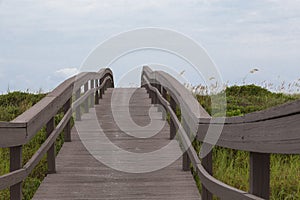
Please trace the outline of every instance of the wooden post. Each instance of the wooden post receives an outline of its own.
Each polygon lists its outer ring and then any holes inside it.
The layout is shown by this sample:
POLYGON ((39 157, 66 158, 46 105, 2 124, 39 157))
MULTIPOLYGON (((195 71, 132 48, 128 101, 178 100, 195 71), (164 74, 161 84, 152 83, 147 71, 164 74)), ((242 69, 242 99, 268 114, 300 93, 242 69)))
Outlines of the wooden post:
MULTIPOLYGON (((75 110, 75 116, 76 114, 75 119, 77 121, 81 121, 81 105, 78 105, 76 109, 75 110)), ((76 91, 75 98, 76 100, 80 98, 81 93, 81 89, 80 88, 76 91)))
MULTIPOLYGON (((183 171, 190 171, 190 166, 191 162, 188 155, 187 150, 186 150, 183 155, 182 163, 182 167, 183 171)), ((182 126, 185 132, 189 139, 189 137, 190 129, 188 125, 184 119, 182 121, 182 126)), ((194 147, 189 147, 192 148, 194 147)))
POLYGON ((162 89, 162 96, 165 98, 163 99, 167 99, 167 91, 163 86, 162 89))
MULTIPOLYGON (((170 139, 174 139, 175 135, 176 135, 177 131, 175 124, 171 118, 170 116, 170 139)), ((171 98, 170 105, 175 114, 176 114, 176 103, 173 99, 171 96, 171 98)))
MULTIPOLYGON (((157 95, 156 102, 157 104, 160 104, 160 106, 158 105, 158 112, 163 112, 162 104, 161 103, 158 98, 158 97, 157 95)), ((162 93, 162 89, 161 91, 162 88, 160 84, 157 84, 157 88, 160 94, 162 93)))
MULTIPOLYGON (((97 89, 95 93, 95 104, 98 105, 99 103, 99 90, 97 89)), ((95 83, 95 87, 98 88, 99 86, 99 80, 98 79, 94 80, 97 81, 95 83)))
MULTIPOLYGON (((89 112, 89 103, 88 99, 90 98, 87 97, 84 102, 84 112, 87 113, 89 112)), ((84 85, 84 93, 85 95, 87 91, 88 93, 88 83, 87 81, 84 85)))
MULTIPOLYGON (((103 90, 103 94, 104 94, 107 88, 108 84, 107 80, 104 84, 103 90)), ((103 80, 104 82, 104 79, 103 80)))
MULTIPOLYGON (((155 91, 155 104, 159 104, 159 103, 158 97, 155 91)), ((159 84, 157 83, 156 82, 155 86, 160 93, 160 88, 161 88, 159 84)), ((158 111, 160 111, 159 109, 158 111)), ((158 106, 158 108, 159 108, 159 107, 158 106)))
POLYGON ((156 105, 157 103, 157 96, 156 92, 152 91, 151 90, 152 95, 151 93, 152 97, 152 104, 156 105))
POLYGON ((261 197, 265 199, 269 199, 270 187, 270 154, 262 153, 258 153, 250 152, 250 193, 257 196, 261 197))
MULTIPOLYGON (((212 159, 212 151, 210 152, 203 158, 202 157, 201 163, 205 170, 211 175, 213 174, 212 159)), ((212 192, 211 194, 208 190, 207 190, 203 184, 201 185, 202 187, 202 192, 201 194, 202 200, 212 200, 213 198, 212 192)))
POLYGON ((110 81, 110 87, 113 88, 114 88, 114 86, 113 77, 110 81))
MULTIPOLYGON (((53 143, 47 152, 47 159, 48 169, 48 173, 51 174, 56 172, 55 153, 55 143, 53 143)), ((49 121, 46 126, 46 135, 48 138, 54 129, 55 127, 55 121, 53 116, 49 121)))
MULTIPOLYGON (((101 89, 100 87, 100 97, 98 98, 102 99, 104 92, 103 93, 104 87, 104 85, 101 89)), ((103 79, 101 77, 99 84, 100 86, 103 82, 103 79)))
MULTIPOLYGON (((64 129, 64 141, 67 142, 71 142, 71 118, 66 125, 64 129)), ((71 107, 71 101, 73 100, 69 99, 65 104, 63 107, 64 113, 65 115, 71 107)))
POLYGON ((176 127, 172 119, 170 117, 170 138, 171 140, 174 139, 175 136, 177 131, 176 128, 176 127))
MULTIPOLYGON (((12 172, 14 171, 22 168, 22 146, 17 146, 15 147, 10 147, 10 172, 12 172)), ((21 200, 22 198, 22 182, 20 182, 10 187, 10 199, 13 200, 21 200)))
POLYGON ((177 105, 175 100, 174 100, 172 96, 171 95, 170 101, 170 105, 175 114, 176 114, 176 109, 177 105))
MULTIPOLYGON (((90 107, 94 107, 95 102, 94 91, 91 95, 90 100, 90 107)), ((95 88, 95 80, 90 80, 90 87, 91 89, 95 88)))
MULTIPOLYGON (((157 103, 157 95, 155 91, 151 92, 153 93, 153 100, 152 104, 156 105, 157 103)), ((154 83, 151 85, 155 88, 157 88, 157 84, 155 83, 154 83)))
MULTIPOLYGON (((185 151, 182 156, 182 170, 185 171, 190 171, 190 164, 191 162, 189 157, 187 151, 185 151)), ((192 146, 191 148, 193 148, 192 146)))
MULTIPOLYGON (((167 92, 163 86, 160 87, 162 87, 161 92, 164 99, 167 99, 167 92)), ((168 109, 166 109, 162 111, 162 116, 163 120, 165 120, 167 116, 167 112, 166 114, 167 110, 168 109)))

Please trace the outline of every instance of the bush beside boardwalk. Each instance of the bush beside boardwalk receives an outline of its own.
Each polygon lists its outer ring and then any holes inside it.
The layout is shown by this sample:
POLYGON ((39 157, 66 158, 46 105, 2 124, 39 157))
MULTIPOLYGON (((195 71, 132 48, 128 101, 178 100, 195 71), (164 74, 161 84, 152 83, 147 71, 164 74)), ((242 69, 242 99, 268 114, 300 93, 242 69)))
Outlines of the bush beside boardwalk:
MULTIPOLYGON (((253 85, 248 85, 244 86, 236 86, 228 87, 225 91, 227 103, 227 107, 226 116, 240 116, 252 112, 262 110, 294 100, 300 99, 300 95, 291 95, 280 93, 273 93, 261 87, 253 85)), ((300 155, 285 155, 271 154, 271 192, 270 199, 277 200, 296 200, 300 199, 300 155)), ((215 147, 213 151, 213 173, 216 178, 225 183, 234 187, 245 191, 249 191, 249 152, 238 151, 236 150, 218 147, 215 147)), ((200 104, 211 114, 212 110, 211 103, 211 97, 206 95, 195 95, 200 104)), ((193 144, 195 148, 199 151, 201 143, 195 141, 193 144)), ((198 177, 194 176, 197 182, 198 188, 200 189, 200 183, 198 177)), ((215 115, 218 116, 218 108, 214 108, 215 115)))
MULTIPOLYGON (((12 92, 4 95, 0 95, 0 121, 11 121, 19 115, 31 107, 44 97, 47 94, 34 94, 22 92, 12 92)), ((23 183, 23 199, 28 200, 32 198, 35 192, 44 178, 47 172, 47 166, 46 157, 44 157, 29 176, 25 180, 23 183)), ((24 145, 23 150, 23 165, 28 161, 39 148, 46 138, 46 132, 44 127, 38 133, 28 144, 24 145)), ((0 176, 9 172, 9 148, 0 148, 0 176)), ((63 134, 60 134, 56 142, 56 152, 58 152, 62 146, 64 139, 63 134)), ((0 191, 0 200, 5 200, 9 199, 9 189, 5 189, 7 190, 0 191)), ((55 122, 57 125, 62 117, 62 114, 58 114, 55 118, 55 122)))

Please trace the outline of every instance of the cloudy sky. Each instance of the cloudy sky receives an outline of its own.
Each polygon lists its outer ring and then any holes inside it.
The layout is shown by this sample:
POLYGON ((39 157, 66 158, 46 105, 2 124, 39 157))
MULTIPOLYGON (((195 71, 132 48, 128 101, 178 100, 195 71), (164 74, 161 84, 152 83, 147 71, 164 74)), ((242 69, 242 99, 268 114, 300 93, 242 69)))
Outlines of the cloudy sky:
POLYGON ((37 91, 41 88, 44 92, 51 90, 67 77, 79 71, 82 63, 87 56, 97 45, 113 35, 128 30, 145 27, 158 27, 171 29, 182 33, 192 38, 205 48, 218 67, 223 79, 231 84, 241 83, 246 76, 246 83, 259 83, 267 81, 278 85, 284 81, 291 82, 300 79, 300 0, 253 0, 249 1, 239 0, 115 0, 14 0, 0 0, 0 94, 9 90, 24 90, 37 91), (254 74, 248 74, 254 68, 260 69, 254 74))

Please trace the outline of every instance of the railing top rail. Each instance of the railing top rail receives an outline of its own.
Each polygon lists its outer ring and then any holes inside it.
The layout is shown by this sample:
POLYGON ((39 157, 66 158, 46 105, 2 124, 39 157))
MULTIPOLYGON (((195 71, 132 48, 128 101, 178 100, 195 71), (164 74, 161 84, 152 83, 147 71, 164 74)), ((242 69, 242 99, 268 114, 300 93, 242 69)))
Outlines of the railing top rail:
POLYGON ((110 76, 112 79, 112 72, 109 68, 104 68, 97 72, 83 72, 68 79, 63 82, 52 91, 45 96, 44 98, 29 109, 10 122, 0 122, 0 134, 1 136, 0 147, 8 147, 21 145, 26 143, 52 118, 72 96, 74 92, 80 89, 82 85, 86 83, 90 80, 101 79, 110 76))
POLYGON ((300 127, 299 123, 300 117, 300 100, 273 107, 268 109, 236 117, 227 117, 222 120, 219 117, 211 118, 207 112, 203 109, 191 93, 178 81, 173 77, 165 72, 159 71, 153 71, 148 67, 144 67, 143 70, 142 76, 145 75, 152 84, 157 84, 163 86, 177 102, 186 118, 187 124, 194 126, 196 122, 198 126, 197 133, 197 138, 201 141, 203 141, 209 128, 223 126, 222 133, 216 145, 228 148, 253 152, 266 153, 295 154, 300 154, 300 127), (201 109, 196 109, 198 105, 201 109))
POLYGON ((291 154, 300 154, 300 126, 299 122, 300 118, 300 100, 289 103, 239 117, 215 118, 211 118, 209 115, 204 117, 202 110, 195 112, 194 108, 199 104, 194 98, 176 79, 164 72, 158 71, 153 71, 148 67, 144 67, 142 72, 141 83, 148 90, 150 95, 155 103, 160 103, 170 115, 170 138, 174 138, 176 132, 180 143, 186 150, 183 155, 183 170, 189 170, 190 162, 199 176, 202 186, 202 199, 212 199, 213 194, 226 199, 244 199, 255 200, 268 199, 270 192, 270 153, 291 154), (197 135, 198 140, 204 142, 202 147, 214 145, 250 152, 250 175, 249 179, 250 189, 249 193, 235 188, 223 183, 212 176, 213 171, 212 161, 213 163, 212 153, 210 152, 200 161, 195 150, 191 145, 191 141, 190 137, 193 133, 190 126, 195 124, 186 123, 185 116, 191 121, 198 122, 197 135), (181 108, 181 121, 177 118, 176 111, 177 105, 181 108), (220 130, 220 127, 222 131, 221 135, 217 135, 213 132, 209 134, 208 129, 213 131, 220 130), (206 140, 207 134, 209 138, 218 142, 213 144, 206 140), (166 89, 170 96, 170 102, 165 92, 166 89), (182 112, 192 113, 183 115, 182 112), (177 99, 177 102, 172 101, 177 99))

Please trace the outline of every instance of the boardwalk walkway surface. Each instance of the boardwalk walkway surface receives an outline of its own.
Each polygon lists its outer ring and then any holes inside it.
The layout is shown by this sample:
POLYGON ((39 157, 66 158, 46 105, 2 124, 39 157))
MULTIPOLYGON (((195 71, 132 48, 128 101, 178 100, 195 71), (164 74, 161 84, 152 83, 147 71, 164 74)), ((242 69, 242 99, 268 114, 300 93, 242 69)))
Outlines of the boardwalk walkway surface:
MULTIPOLYGON (((84 142, 99 142, 98 146, 105 146, 107 144, 79 134, 75 127, 72 128, 72 142, 65 143, 57 157, 57 173, 47 175, 33 199, 41 200, 48 199, 103 199, 107 200, 120 199, 157 199, 188 200, 201 199, 191 173, 182 171, 181 157, 168 166, 156 171, 145 173, 132 173, 122 172, 111 168, 103 164, 90 154, 84 145, 84 142)), ((79 124, 86 124, 87 129, 93 115, 97 116, 97 119, 103 130, 93 129, 88 130, 89 137, 91 137, 101 131, 117 146, 125 150, 135 153, 143 153, 152 152, 162 148, 170 142, 169 137, 169 125, 162 120, 161 113, 154 109, 150 109, 150 113, 153 117, 152 120, 164 125, 159 133, 149 138, 139 138, 128 135, 121 131, 113 120, 113 115, 111 107, 111 98, 113 90, 119 99, 119 103, 114 111, 122 116, 126 111, 128 107, 123 101, 127 95, 135 91, 132 96, 129 103, 129 108, 130 114, 134 122, 140 126, 144 126, 150 123, 149 112, 151 102, 145 89, 122 89, 118 88, 108 90, 100 101, 99 105, 95 105, 95 109, 90 109, 89 113, 83 115, 79 124)), ((108 162, 114 162, 116 168, 123 166, 135 166, 134 160, 126 160, 123 156, 115 157, 118 153, 114 154, 108 150, 102 152, 98 152, 99 156, 111 158, 108 162)), ((167 156, 172 156, 174 153, 170 151, 165 155, 161 155, 161 160, 148 161, 144 169, 154 167, 159 164, 167 156)), ((179 151, 175 147, 174 152, 179 151)), ((128 126, 126 130, 131 129, 128 126)), ((138 131, 134 134, 139 134, 138 131)))

